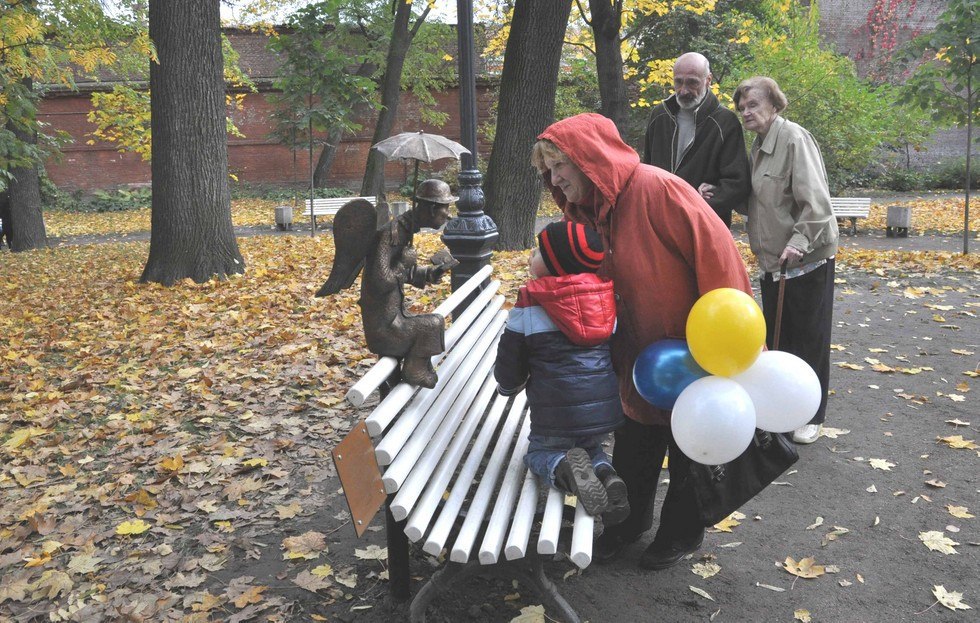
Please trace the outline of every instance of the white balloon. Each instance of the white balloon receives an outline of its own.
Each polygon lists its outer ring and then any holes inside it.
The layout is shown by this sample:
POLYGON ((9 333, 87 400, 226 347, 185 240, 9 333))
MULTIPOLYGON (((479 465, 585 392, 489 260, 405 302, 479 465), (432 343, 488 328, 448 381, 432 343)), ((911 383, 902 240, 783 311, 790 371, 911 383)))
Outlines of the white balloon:
POLYGON ((731 378, 747 391, 755 408, 758 428, 769 432, 784 433, 792 431, 808 423, 816 413, 821 401, 821 387, 817 375, 807 363, 796 355, 782 351, 764 351, 749 369, 731 378))
POLYGON ((739 384, 729 378, 710 376, 698 379, 685 388, 677 398, 671 415, 671 427, 675 441, 684 454, 694 461, 709 465, 718 465, 730 462, 741 455, 752 441, 756 427, 754 409, 750 396, 739 384))

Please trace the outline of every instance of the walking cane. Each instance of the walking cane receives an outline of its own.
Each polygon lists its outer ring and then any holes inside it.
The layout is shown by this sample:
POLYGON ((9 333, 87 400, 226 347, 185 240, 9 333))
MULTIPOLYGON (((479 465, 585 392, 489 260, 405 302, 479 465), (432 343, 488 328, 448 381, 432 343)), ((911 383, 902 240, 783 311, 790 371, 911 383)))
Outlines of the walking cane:
POLYGON ((778 350, 780 335, 786 280, 787 262, 783 261, 780 266, 780 277, 777 302, 777 306, 772 350, 778 350))

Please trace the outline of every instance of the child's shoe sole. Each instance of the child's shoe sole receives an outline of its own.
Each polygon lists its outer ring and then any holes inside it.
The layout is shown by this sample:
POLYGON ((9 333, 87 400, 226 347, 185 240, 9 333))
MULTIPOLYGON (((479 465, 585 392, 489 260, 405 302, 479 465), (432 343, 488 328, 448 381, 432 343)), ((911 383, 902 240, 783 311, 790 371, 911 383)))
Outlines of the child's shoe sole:
POLYGON ((573 448, 566 453, 566 461, 572 473, 578 499, 582 503, 585 510, 591 515, 596 516, 604 512, 608 506, 608 500, 605 488, 596 475, 587 452, 581 448, 573 448))

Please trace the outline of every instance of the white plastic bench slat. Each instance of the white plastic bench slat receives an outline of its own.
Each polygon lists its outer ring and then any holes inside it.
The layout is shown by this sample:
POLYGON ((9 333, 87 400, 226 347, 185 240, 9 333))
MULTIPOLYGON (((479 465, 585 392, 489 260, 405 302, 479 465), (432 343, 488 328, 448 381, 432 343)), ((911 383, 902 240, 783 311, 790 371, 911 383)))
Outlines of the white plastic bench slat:
POLYGON ((514 505, 517 499, 520 486, 527 471, 523 459, 528 447, 528 435, 530 431, 530 417, 526 417, 520 431, 505 472, 479 551, 478 558, 482 565, 496 564, 502 548, 504 539, 510 524, 509 518, 514 515, 514 505))
POLYGON ((586 512, 583 505, 579 502, 576 507, 571 546, 570 549, 570 557, 574 564, 582 569, 586 568, 590 563, 592 558, 592 547, 594 536, 594 518, 586 512))
POLYGON ((490 348, 496 351, 496 339, 489 339, 489 348, 482 343, 477 345, 476 351, 483 354, 483 361, 476 368, 469 370, 460 367, 458 376, 465 375, 464 385, 448 410, 440 407, 439 412, 447 413, 445 417, 431 428, 426 427, 424 422, 415 432, 388 469, 386 469, 382 480, 388 493, 399 491, 413 471, 419 468, 419 463, 424 463, 426 454, 431 457, 429 472, 434 468, 440 456, 431 452, 434 450, 439 453, 446 449, 465 413, 482 387, 493 364, 493 358, 486 357, 490 348))
POLYGON ((518 412, 515 403, 510 416, 516 416, 505 421, 505 426, 497 440, 493 451, 469 507, 465 518, 450 553, 450 561, 464 563, 468 561, 475 541, 490 504, 492 495, 503 470, 506 457, 514 440, 514 433, 525 414, 523 407, 518 412))
MULTIPOLYGON (((474 323, 471 330, 462 337, 437 370, 438 380, 435 387, 430 389, 422 388, 413 398, 409 397, 399 408, 409 405, 376 447, 376 457, 380 465, 387 465, 400 450, 405 441, 435 401, 439 400, 446 401, 444 395, 449 391, 458 392, 461 377, 456 376, 456 370, 462 365, 475 366, 477 362, 467 357, 476 344, 484 337, 487 327, 498 322, 498 329, 504 323, 495 319, 504 312, 486 308, 474 323)), ((387 397, 374 412, 380 414, 376 419, 373 412, 366 420, 368 432, 384 430, 382 419, 390 419, 397 415, 390 412, 399 404, 387 404, 387 397), (382 406, 386 408, 386 412, 378 413, 382 406)), ((412 386, 402 383, 396 389, 402 385, 412 386)))
MULTIPOLYGON (((317 198, 313 198, 313 216, 334 215, 342 207, 349 202, 354 200, 361 199, 366 200, 373 205, 377 205, 377 200, 375 196, 351 197, 317 198)), ((310 213, 310 199, 304 200, 304 210, 303 214, 308 216, 310 213)))
POLYGON ((557 551, 564 506, 564 494, 552 486, 548 494, 538 539, 537 552, 543 555, 554 555, 557 551))
POLYGON ((870 210, 870 198, 831 198, 831 205, 834 215, 838 217, 868 217, 870 210))
POLYGON ((525 557, 537 505, 539 485, 536 476, 527 469, 521 492, 504 549, 504 556, 508 561, 525 557))
MULTIPOLYGON (((496 394, 496 384, 492 372, 496 345, 507 317, 497 281, 488 288, 482 289, 446 331, 447 352, 432 360, 438 365, 439 383, 431 390, 400 383, 379 403, 367 419, 383 471, 384 489, 393 495, 390 506, 394 519, 405 522, 404 532, 412 542, 423 542, 423 551, 435 556, 445 551, 451 562, 466 562, 475 555, 483 565, 525 557, 535 522, 541 483, 523 466, 530 424, 524 392, 511 399, 496 394), (448 537, 458 527, 454 543, 448 537)), ((550 487, 536 551, 551 555, 557 551, 564 509, 564 494, 550 487)), ((582 568, 591 563, 594 520, 578 505, 569 549, 573 563, 582 568)), ((467 298, 490 278, 490 268, 485 269, 437 308, 444 317, 457 308, 455 301, 467 298)), ((393 370, 380 361, 369 371, 370 383, 361 383, 360 401, 376 389, 393 370)))
MULTIPOLYGON (((486 361, 486 349, 497 337, 506 319, 506 312, 500 311, 494 320, 480 335, 473 331, 460 341, 460 346, 467 342, 470 334, 478 338, 465 352, 474 356, 466 357, 457 355, 447 370, 446 366, 438 368, 443 377, 450 375, 448 382, 442 377, 434 389, 428 391, 421 400, 412 404, 411 408, 402 415, 376 447, 376 455, 379 465, 392 464, 385 472, 384 480, 386 484, 398 482, 402 474, 407 474, 421 450, 429 440, 451 406, 467 385, 482 385, 483 377, 475 378, 475 372, 493 364, 493 357, 486 361), (425 414, 419 422, 415 414, 425 414)), ((418 396, 423 396, 421 391, 418 396)))
MULTIPOLYGON (((415 399, 415 404, 422 405, 426 399, 431 403, 441 390, 461 360, 463 360, 481 334, 477 327, 489 324, 503 304, 503 297, 496 297, 489 306, 484 308, 468 326, 471 330, 458 338, 453 345, 452 349, 439 366, 439 379, 435 388, 429 389, 421 389, 415 399)), ((398 414, 412 398, 416 388, 403 382, 397 385, 366 420, 366 424, 369 435, 375 437, 381 434, 398 414)), ((415 425, 406 422, 401 428, 415 425)), ((433 365, 440 363, 433 357, 433 365)))
MULTIPOLYGON (((393 357, 383 357, 345 394, 345 398, 353 407, 360 407, 371 393, 375 391, 391 374, 397 367, 397 359, 393 357)), ((447 349, 452 347, 459 335, 485 305, 486 303, 500 287, 500 281, 493 281, 474 300, 447 331, 445 337, 447 349), (458 329, 453 329, 471 312, 470 320, 458 329)), ((488 265, 482 268, 455 291, 450 294, 433 312, 447 318, 492 272, 492 267, 488 265)))
POLYGON ((396 520, 401 521, 411 513, 417 502, 422 503, 419 498, 423 491, 431 487, 436 496, 444 492, 480 421, 496 390, 496 381, 488 375, 476 399, 468 406, 461 425, 456 430, 447 450, 441 439, 435 440, 420 459, 420 464, 415 467, 390 504, 391 510, 396 520))
POLYGON ((482 268, 451 294, 433 312, 446 317, 460 305, 464 302, 467 297, 484 281, 488 278, 492 272, 492 267, 488 265, 482 268))
MULTIPOLYGON (((447 519, 444 526, 437 526, 426 545, 433 544, 431 548, 424 550, 436 556, 441 552, 455 516, 462 506, 467 491, 474 478, 491 440, 506 406, 508 398, 498 395, 484 421, 481 430, 474 442, 443 508, 443 512, 447 519)), ((413 542, 418 541, 423 536, 448 484, 437 479, 426 491, 408 522, 405 532, 413 542)), ((456 466, 449 466, 450 471, 456 466)))

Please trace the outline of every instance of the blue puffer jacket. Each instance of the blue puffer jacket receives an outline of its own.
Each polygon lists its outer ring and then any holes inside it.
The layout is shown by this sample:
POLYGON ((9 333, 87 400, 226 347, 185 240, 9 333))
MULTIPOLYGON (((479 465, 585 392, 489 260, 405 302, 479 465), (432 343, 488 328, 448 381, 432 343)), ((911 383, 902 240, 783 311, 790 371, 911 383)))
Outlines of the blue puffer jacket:
POLYGON ((495 375, 501 395, 513 395, 526 386, 531 416, 531 432, 539 435, 577 437, 599 434, 615 430, 624 420, 617 380, 612 368, 608 340, 615 326, 615 303, 612 282, 605 281, 593 274, 574 274, 531 280, 521 289, 516 306, 511 310, 498 347, 495 375))

